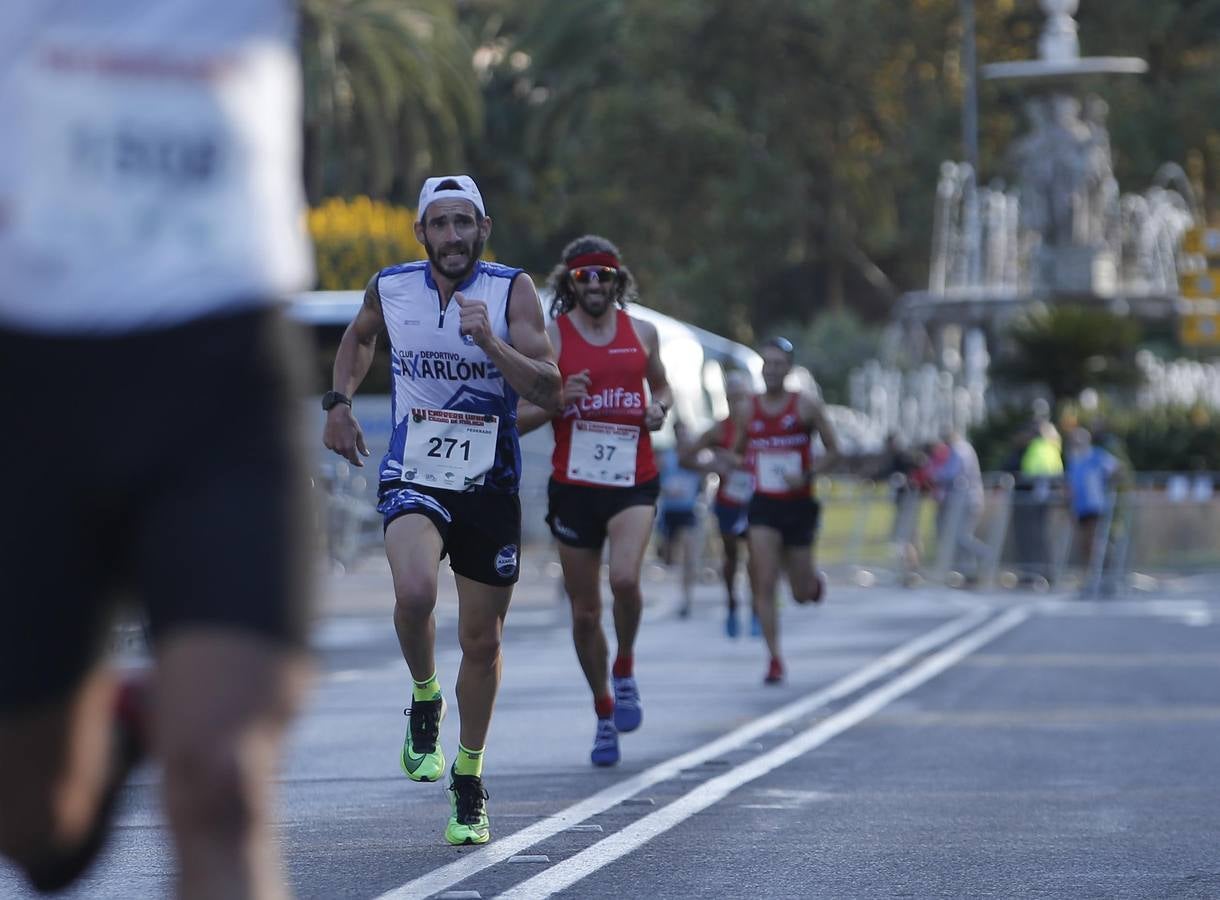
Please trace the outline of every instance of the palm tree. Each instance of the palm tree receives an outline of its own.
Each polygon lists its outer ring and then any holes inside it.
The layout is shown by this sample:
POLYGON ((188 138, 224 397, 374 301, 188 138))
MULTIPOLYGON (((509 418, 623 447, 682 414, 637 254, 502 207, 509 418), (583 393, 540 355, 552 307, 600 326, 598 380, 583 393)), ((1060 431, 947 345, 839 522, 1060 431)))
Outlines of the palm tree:
POLYGON ((1005 346, 990 372, 997 381, 1012 385, 1040 384, 1048 389, 1056 401, 1076 398, 1087 387, 1124 389, 1138 386, 1142 379, 1141 371, 1135 364, 1135 356, 1143 336, 1139 321, 1104 310, 1073 305, 1036 308, 1012 324, 1005 335, 1005 346))
POLYGON ((301 47, 305 92, 305 136, 306 186, 311 203, 331 194, 365 193, 407 199, 426 169, 461 164, 464 143, 481 123, 481 97, 473 68, 471 50, 458 27, 454 4, 448 0, 303 0, 301 47))

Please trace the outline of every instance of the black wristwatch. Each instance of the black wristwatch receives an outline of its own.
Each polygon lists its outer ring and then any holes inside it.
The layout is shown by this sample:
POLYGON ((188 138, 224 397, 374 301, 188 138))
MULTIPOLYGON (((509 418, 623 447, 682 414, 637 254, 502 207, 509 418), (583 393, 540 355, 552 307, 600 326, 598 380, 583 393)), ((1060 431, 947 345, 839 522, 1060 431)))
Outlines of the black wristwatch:
POLYGON ((324 411, 328 411, 338 404, 346 404, 349 408, 353 405, 351 399, 344 394, 334 390, 330 390, 323 394, 321 401, 321 406, 324 411))

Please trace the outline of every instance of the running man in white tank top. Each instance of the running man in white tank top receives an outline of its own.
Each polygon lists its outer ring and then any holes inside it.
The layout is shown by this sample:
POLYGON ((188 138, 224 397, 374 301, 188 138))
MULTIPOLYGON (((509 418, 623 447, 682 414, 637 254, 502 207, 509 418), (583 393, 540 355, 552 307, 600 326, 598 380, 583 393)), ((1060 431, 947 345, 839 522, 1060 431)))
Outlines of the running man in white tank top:
MULTIPOLYGON (((312 279, 300 174, 300 95, 294 4, 281 0, 5 0, 0 46, 0 380, 22 391, 6 415, 12 440, 0 442, 0 470, 10 473, 0 525, 0 568, 6 579, 0 621, 0 849, 43 891, 74 882, 101 848, 119 788, 156 733, 177 870, 172 883, 194 898, 281 897, 287 891, 268 809, 282 732, 304 685, 307 608, 310 591, 308 479, 297 438, 302 356, 275 301, 312 279), (142 681, 122 684, 100 657, 117 596, 134 597, 155 649, 155 708, 142 703, 142 681)), ((158 895, 171 890, 169 879, 143 888, 158 895)))
POLYGON ((334 365, 333 390, 324 396, 326 446, 359 467, 368 452, 349 400, 369 370, 378 335, 388 336, 393 379, 391 440, 379 468, 379 502, 396 599, 393 623, 414 683, 408 728, 399 759, 403 772, 413 781, 435 781, 447 775, 438 731, 446 710, 435 663, 435 608, 439 561, 448 554, 458 589, 462 658, 456 685, 461 720, 459 747, 448 777, 452 812, 444 837, 451 844, 483 844, 490 836, 482 776, 484 745, 501 674, 500 637, 520 563, 518 397, 556 413, 560 407, 560 378, 535 286, 523 271, 479 260, 492 225, 475 182, 465 175, 428 178, 421 192, 415 234, 427 251, 429 260, 384 268, 369 280, 362 307, 341 340, 334 365))

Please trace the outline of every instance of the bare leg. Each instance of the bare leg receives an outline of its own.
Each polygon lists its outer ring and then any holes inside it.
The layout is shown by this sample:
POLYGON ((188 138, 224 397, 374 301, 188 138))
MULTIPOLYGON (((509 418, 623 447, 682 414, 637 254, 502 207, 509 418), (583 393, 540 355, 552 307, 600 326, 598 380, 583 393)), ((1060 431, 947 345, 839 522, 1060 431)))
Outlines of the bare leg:
POLYGON ((722 533, 723 558, 722 575, 726 589, 728 611, 733 614, 739 605, 735 590, 737 573, 740 565, 740 554, 739 550, 740 538, 731 534, 722 533))
POLYGON ((459 640, 463 655, 458 674, 456 690, 461 720, 460 741, 464 747, 474 750, 484 747, 502 671, 501 643, 504 623, 512 593, 512 586, 492 586, 458 575, 456 579, 459 602, 459 640))
POLYGON ((594 698, 609 696, 608 649, 601 623, 600 571, 601 550, 597 549, 573 547, 560 543, 559 552, 565 587, 570 599, 572 611, 572 635, 577 656, 594 698))
POLYGON ((816 596, 818 589, 813 546, 784 547, 782 551, 784 567, 794 599, 801 603, 808 602, 816 596))
POLYGON ((642 594, 640 584, 642 562, 652 529, 655 510, 653 506, 633 506, 623 510, 610 519, 607 528, 609 536, 609 580, 613 601, 613 612, 619 655, 632 655, 642 613, 642 594))
POLYGON ((166 807, 179 858, 177 895, 184 900, 231 900, 281 898, 289 896, 272 827, 272 787, 278 763, 282 733, 303 692, 309 670, 303 653, 288 651, 261 638, 235 631, 197 628, 168 638, 158 655, 154 728, 156 749, 163 758, 166 807))
POLYGON ((683 609, 689 613, 693 603, 693 592, 696 580, 700 551, 700 544, 703 535, 700 527, 697 523, 681 530, 682 560, 682 577, 683 609))
POLYGON ((441 536, 432 522, 425 515, 409 514, 395 519, 386 530, 385 545, 393 580, 395 597, 394 622, 401 650, 414 680, 425 681, 436 673, 435 652, 435 621, 434 612, 437 594, 437 571, 443 547, 441 536))
POLYGON ((782 538, 779 531, 770 527, 751 525, 748 531, 749 552, 750 556, 748 566, 752 590, 754 609, 759 618, 765 642, 772 658, 780 658, 779 628, 776 594, 782 551, 782 538))
POLYGON ((73 695, 65 700, 0 718, 0 852, 24 869, 36 872, 58 867, 60 860, 77 854, 94 829, 112 769, 110 738, 116 683, 113 673, 99 668, 89 673, 73 695))

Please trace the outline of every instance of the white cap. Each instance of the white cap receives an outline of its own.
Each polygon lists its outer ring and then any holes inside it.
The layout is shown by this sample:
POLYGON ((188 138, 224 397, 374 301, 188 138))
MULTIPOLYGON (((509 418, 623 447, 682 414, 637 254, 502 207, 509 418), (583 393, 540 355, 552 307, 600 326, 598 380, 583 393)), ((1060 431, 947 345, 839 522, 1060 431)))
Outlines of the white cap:
POLYGON ((452 175, 427 178, 421 190, 417 210, 418 219, 422 222, 428 206, 434 201, 449 199, 462 199, 470 201, 481 215, 487 215, 481 194, 473 179, 467 175, 452 175), (438 186, 448 182, 457 183, 458 188, 448 187, 438 190, 438 186))

